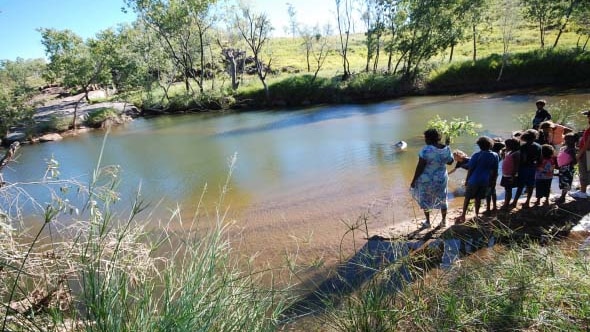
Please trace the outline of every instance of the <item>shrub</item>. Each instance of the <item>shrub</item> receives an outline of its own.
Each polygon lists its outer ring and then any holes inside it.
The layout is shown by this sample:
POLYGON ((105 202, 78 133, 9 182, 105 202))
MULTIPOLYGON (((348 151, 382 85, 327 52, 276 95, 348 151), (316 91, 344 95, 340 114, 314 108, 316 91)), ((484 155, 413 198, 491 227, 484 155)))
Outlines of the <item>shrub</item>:
POLYGON ((104 108, 100 108, 88 113, 87 117, 84 121, 84 124, 89 127, 98 127, 102 126, 103 122, 109 119, 115 119, 119 117, 118 113, 115 109, 106 107, 104 108))
POLYGON ((41 133, 56 132, 61 132, 65 131, 69 129, 72 123, 72 116, 63 116, 51 115, 47 120, 43 121, 39 121, 37 125, 37 131, 41 133))
MULTIPOLYGON (((268 273, 256 273, 243 268, 230 254, 231 250, 224 213, 217 213, 216 220, 207 220, 207 227, 198 227, 198 216, 189 223, 178 219, 183 214, 175 210, 169 224, 157 231, 146 231, 147 222, 135 220, 148 205, 137 197, 124 217, 109 209, 117 200, 118 166, 96 167, 88 188, 72 181, 57 180, 57 163, 51 159, 47 166, 47 176, 38 184, 51 192, 52 202, 34 205, 41 210, 43 218, 40 228, 29 234, 32 228, 27 228, 24 233, 18 234, 20 211, 2 211, 0 222, 0 271, 2 278, 0 285, 0 331, 20 330, 43 331, 47 330, 90 331, 275 331, 279 314, 283 310, 286 297, 280 290, 264 288, 259 281, 268 273), (82 205, 76 206, 64 196, 68 193, 86 193, 79 200, 82 205)), ((3 206, 14 207, 20 194, 29 197, 17 184, 0 188, 3 206)))

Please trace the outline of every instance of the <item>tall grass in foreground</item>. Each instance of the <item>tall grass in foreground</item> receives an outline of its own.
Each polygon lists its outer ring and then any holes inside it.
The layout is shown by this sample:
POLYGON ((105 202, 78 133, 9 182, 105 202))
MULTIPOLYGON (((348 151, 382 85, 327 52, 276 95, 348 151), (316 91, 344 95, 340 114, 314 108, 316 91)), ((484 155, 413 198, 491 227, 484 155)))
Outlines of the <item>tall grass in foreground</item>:
MULTIPOLYGON (((226 234, 228 223, 220 203, 212 220, 198 220, 203 211, 199 209, 192 220, 183 221, 178 210, 157 231, 148 231, 145 221, 137 218, 147 207, 138 193, 126 216, 113 212, 112 206, 118 201, 117 186, 117 167, 96 167, 90 185, 85 187, 68 181, 60 181, 48 175, 40 184, 52 192, 52 201, 44 205, 35 205, 43 208, 41 226, 22 229, 12 215, 7 213, 5 207, 14 201, 2 202, 3 212, 0 229, 0 331, 262 331, 273 330, 287 298, 281 290, 262 287, 258 280, 268 272, 256 273, 242 267, 232 257, 230 243, 226 234), (61 194, 73 191, 84 193, 82 200, 86 203, 79 207, 72 206, 61 194)), ((0 188, 3 199, 18 199, 8 192, 24 194, 15 184, 0 188)), ((55 167, 49 174, 57 174, 55 167)))
POLYGON ((545 247, 531 244, 525 248, 521 247, 487 249, 485 253, 467 259, 448 271, 434 271, 425 278, 419 277, 411 283, 405 283, 400 290, 392 289, 388 282, 391 277, 391 270, 383 270, 379 278, 369 282, 355 294, 331 309, 327 315, 318 319, 335 331, 558 331, 587 331, 590 327, 590 263, 587 252, 568 251, 557 246, 545 247))

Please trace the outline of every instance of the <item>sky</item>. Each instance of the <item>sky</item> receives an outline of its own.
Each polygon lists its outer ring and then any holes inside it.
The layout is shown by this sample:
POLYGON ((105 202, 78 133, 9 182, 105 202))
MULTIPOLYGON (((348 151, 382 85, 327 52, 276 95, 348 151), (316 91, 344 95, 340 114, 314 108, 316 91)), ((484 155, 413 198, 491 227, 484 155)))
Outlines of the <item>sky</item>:
MULTIPOLYGON (((135 14, 131 11, 126 14, 120 9, 125 6, 124 0, 0 0, 0 59, 16 60, 17 56, 25 59, 34 58, 44 58, 45 54, 38 28, 51 28, 59 30, 69 29, 84 39, 93 37, 99 32, 108 28, 114 28, 120 23, 128 23, 135 20, 135 14)), ((250 0, 249 2, 257 12, 263 12, 269 15, 276 35, 286 35, 284 28, 290 20, 287 11, 287 3, 291 3, 295 8, 298 22, 312 26, 317 24, 322 25, 328 22, 334 27, 335 23, 335 0, 250 0)))

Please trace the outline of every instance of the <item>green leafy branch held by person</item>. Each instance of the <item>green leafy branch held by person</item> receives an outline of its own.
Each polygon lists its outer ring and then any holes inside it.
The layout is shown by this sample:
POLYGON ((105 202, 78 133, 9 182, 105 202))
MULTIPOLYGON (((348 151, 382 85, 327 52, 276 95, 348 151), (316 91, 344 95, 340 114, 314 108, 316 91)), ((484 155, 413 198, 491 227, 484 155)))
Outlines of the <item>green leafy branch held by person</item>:
POLYGON ((482 124, 471 121, 467 115, 465 118, 454 118, 451 120, 442 119, 438 114, 436 117, 428 122, 427 127, 436 129, 443 135, 445 143, 448 144, 453 142, 455 138, 465 135, 477 136, 478 134, 477 129, 481 129, 482 124))

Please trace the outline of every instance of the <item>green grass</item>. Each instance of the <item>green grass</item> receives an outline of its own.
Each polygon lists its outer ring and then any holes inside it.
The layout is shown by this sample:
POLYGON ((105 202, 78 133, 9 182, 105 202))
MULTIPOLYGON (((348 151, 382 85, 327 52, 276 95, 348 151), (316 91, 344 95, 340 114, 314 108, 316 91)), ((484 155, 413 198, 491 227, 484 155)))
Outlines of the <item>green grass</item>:
MULTIPOLYGON (((388 99, 415 93, 447 93, 481 91, 489 91, 559 85, 563 86, 582 85, 588 83, 590 58, 587 53, 580 53, 574 49, 578 36, 569 30, 564 33, 556 50, 549 48, 540 51, 536 27, 531 25, 522 25, 515 29, 515 38, 510 50, 509 62, 501 80, 497 80, 502 61, 501 56, 502 44, 499 31, 495 29, 482 35, 478 43, 478 60, 473 64, 471 40, 466 40, 455 48, 453 63, 448 62, 449 50, 445 50, 430 60, 416 86, 402 82, 396 75, 383 75, 387 65, 387 54, 382 53, 377 74, 364 73, 366 54, 363 34, 351 34, 348 58, 353 76, 348 82, 341 82, 342 61, 338 36, 329 37, 329 55, 315 82, 311 84, 305 58, 301 39, 289 37, 273 38, 262 56, 265 61, 272 59, 271 67, 279 73, 267 76, 271 99, 267 101, 262 90, 263 86, 257 77, 244 75, 237 93, 227 90, 224 95, 234 95, 237 105, 252 107, 302 106, 311 104, 361 102, 388 99), (281 72, 284 67, 292 68, 287 72, 281 72)), ((171 91, 171 96, 186 95, 184 88, 178 83, 171 91)), ((557 32, 549 31, 546 43, 551 46, 557 32)), ((179 104, 171 109, 195 108, 188 102, 179 104)), ((204 95, 216 95, 206 83, 208 91, 204 95)), ((393 54, 394 65, 399 55, 393 54)), ((217 78, 217 89, 222 80, 217 78)))
POLYGON ((556 246, 543 247, 525 243, 525 247, 517 246, 507 248, 497 247, 463 260, 460 265, 448 271, 436 271, 425 276, 415 267, 409 266, 417 277, 413 283, 406 283, 398 290, 391 288, 388 282, 396 268, 388 267, 351 296, 345 298, 342 302, 328 310, 327 314, 316 319, 318 326, 328 326, 324 331, 505 331, 533 330, 538 331, 584 331, 590 327, 590 280, 586 277, 590 269, 590 263, 583 252, 576 252, 556 246))

